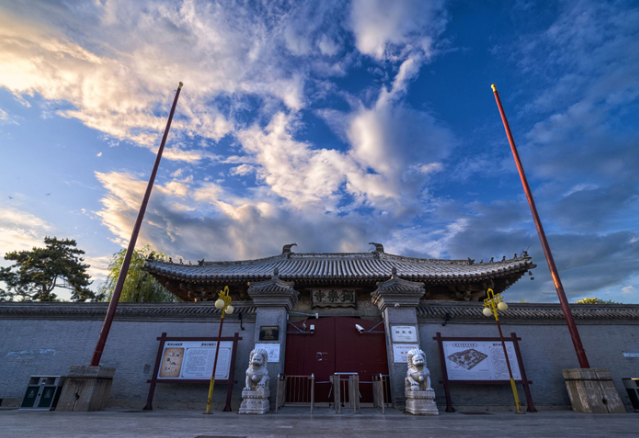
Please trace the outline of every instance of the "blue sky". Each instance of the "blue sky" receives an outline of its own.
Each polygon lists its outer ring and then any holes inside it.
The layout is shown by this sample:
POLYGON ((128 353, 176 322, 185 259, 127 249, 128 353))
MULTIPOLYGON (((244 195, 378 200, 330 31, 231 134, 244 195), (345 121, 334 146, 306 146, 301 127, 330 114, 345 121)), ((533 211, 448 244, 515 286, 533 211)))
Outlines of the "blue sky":
POLYGON ((637 198, 639 174, 639 8, 633 2, 571 1, 281 1, 41 1, 3 1, 0 15, 0 253, 40 245, 45 235, 76 239, 86 254, 97 287, 111 255, 127 243, 178 80, 185 83, 139 242, 186 260, 235 260, 279 254, 284 243, 298 242, 298 252, 365 252, 370 241, 383 242, 387 252, 416 257, 488 260, 528 250, 537 264, 534 281, 524 278, 506 292, 508 301, 553 302, 557 300, 490 87, 497 83, 569 299, 594 296, 630 303, 639 302, 639 237, 637 198))

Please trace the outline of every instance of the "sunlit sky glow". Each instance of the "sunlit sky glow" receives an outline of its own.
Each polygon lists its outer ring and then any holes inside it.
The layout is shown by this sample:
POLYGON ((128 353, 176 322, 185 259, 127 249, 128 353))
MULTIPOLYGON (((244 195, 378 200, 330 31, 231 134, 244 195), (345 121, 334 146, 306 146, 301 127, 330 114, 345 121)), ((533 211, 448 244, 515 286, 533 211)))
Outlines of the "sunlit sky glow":
POLYGON ((95 288, 103 280, 109 257, 127 244, 178 80, 185 83, 139 242, 184 260, 238 260, 279 254, 283 244, 297 242, 296 252, 366 252, 370 241, 383 242, 387 252, 415 257, 487 260, 528 250, 537 264, 534 282, 524 278, 506 292, 508 301, 553 302, 557 299, 489 84, 497 83, 568 296, 572 301, 591 296, 623 302, 639 302, 639 228, 637 224, 639 177, 639 8, 631 1, 489 1, 485 2, 401 0, 305 1, 98 1, 8 1, 0 6, 0 253, 41 245, 45 235, 76 239, 87 255, 95 288))

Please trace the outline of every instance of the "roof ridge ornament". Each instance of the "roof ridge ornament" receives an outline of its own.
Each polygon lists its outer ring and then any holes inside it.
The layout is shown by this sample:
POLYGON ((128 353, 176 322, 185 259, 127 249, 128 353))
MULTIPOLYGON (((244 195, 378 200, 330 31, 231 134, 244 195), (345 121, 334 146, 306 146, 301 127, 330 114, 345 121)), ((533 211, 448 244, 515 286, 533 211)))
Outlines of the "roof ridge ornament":
POLYGON ((384 247, 382 243, 369 242, 369 245, 374 245, 375 247, 374 253, 375 252, 384 253, 384 247))
POLYGON ((291 249, 293 246, 297 246, 296 242, 291 244, 286 244, 284 245, 282 250, 282 254, 288 254, 292 253, 291 249))

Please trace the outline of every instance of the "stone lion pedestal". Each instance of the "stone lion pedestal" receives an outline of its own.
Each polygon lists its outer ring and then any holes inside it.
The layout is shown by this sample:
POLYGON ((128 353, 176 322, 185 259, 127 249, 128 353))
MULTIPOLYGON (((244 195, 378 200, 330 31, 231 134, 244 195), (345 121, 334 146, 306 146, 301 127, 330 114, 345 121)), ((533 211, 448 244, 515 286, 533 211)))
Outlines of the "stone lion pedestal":
POLYGON ((424 352, 417 348, 410 350, 407 354, 407 372, 405 382, 406 412, 415 415, 440 415, 435 402, 435 393, 431 386, 430 372, 426 366, 426 357, 424 352))
POLYGON ((251 351, 249 358, 249 365, 246 371, 246 375, 245 386, 242 392, 243 399, 238 414, 266 414, 269 410, 269 397, 270 393, 269 388, 269 377, 267 368, 268 354, 266 350, 262 349, 255 349, 251 351))
POLYGON ((243 400, 239 410, 239 414, 265 414, 270 410, 269 399, 270 392, 268 388, 259 388, 254 390, 244 389, 242 392, 242 396, 243 400))
POLYGON ((405 389, 406 405, 406 412, 415 415, 440 415, 435 401, 435 393, 433 389, 417 390, 412 390, 407 388, 405 389))

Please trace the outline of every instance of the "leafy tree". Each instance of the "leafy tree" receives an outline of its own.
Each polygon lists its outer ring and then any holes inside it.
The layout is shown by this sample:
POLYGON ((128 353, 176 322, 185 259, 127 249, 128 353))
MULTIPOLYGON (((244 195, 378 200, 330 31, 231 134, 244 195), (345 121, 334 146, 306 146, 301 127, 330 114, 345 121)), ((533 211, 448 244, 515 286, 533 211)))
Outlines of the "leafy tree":
POLYGON ((94 293, 87 287, 92 283, 86 271, 89 265, 82 263, 84 251, 76 248, 76 241, 69 239, 62 240, 55 237, 44 237, 45 248, 34 247, 30 250, 7 252, 4 259, 16 262, 13 266, 0 268, 0 280, 6 284, 7 290, 0 290, 0 300, 6 299, 13 300, 18 296, 24 301, 55 301, 57 297, 53 292, 55 288, 65 288, 72 291, 71 300, 82 301, 94 298, 94 293))
POLYGON ((577 304, 622 304, 622 303, 610 300, 604 300, 594 297, 590 298, 585 298, 581 300, 576 301, 577 304))
MULTIPOLYGON (((119 302, 171 302, 182 301, 167 290, 149 274, 142 269, 147 259, 151 257, 157 260, 168 260, 168 256, 162 253, 155 252, 154 253, 148 245, 143 248, 134 250, 119 302)), ((125 256, 127 250, 123 249, 114 255, 108 267, 109 273, 108 277, 102 289, 103 294, 109 298, 113 295, 115 288, 125 256)))

